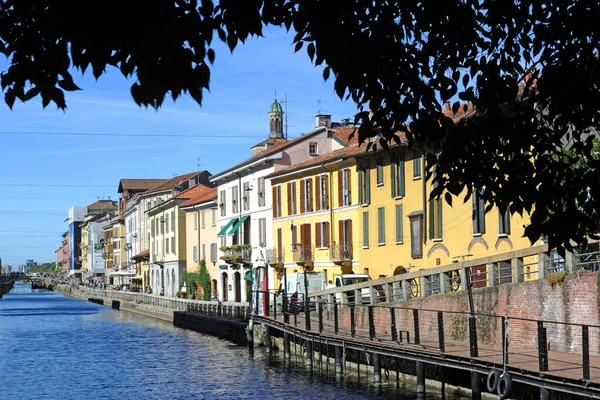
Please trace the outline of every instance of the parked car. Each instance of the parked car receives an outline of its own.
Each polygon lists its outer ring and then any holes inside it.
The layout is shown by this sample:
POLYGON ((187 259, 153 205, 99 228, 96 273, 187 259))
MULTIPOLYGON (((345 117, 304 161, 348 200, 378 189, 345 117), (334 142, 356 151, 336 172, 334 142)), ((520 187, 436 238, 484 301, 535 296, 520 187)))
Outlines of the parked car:
MULTIPOLYGON (((299 308, 303 309, 304 297, 306 292, 305 287, 305 281, 304 272, 297 272, 286 275, 287 285, 286 290, 288 298, 288 304, 291 299, 295 299, 299 308)), ((325 289, 326 285, 325 278, 322 272, 312 271, 306 271, 306 280, 308 284, 308 294, 325 289)), ((283 297, 283 291, 277 296, 277 304, 281 304, 283 297)))
MULTIPOLYGON (((370 276, 366 274, 343 274, 339 275, 336 275, 334 284, 336 288, 343 288, 355 284, 367 282, 371 280, 370 276)), ((362 303, 370 303, 371 292, 371 288, 362 288, 361 291, 362 299, 362 303)), ((348 304, 355 304, 355 295, 354 291, 348 292, 348 304)), ((336 293, 336 301, 341 303, 342 295, 341 293, 336 293)))

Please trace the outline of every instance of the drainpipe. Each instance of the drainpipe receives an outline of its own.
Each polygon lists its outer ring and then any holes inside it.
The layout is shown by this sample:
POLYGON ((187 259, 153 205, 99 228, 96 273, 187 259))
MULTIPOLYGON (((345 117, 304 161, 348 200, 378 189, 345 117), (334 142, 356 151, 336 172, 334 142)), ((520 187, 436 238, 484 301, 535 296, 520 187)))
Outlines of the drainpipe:
POLYGON ((333 219, 333 209, 332 205, 333 205, 332 201, 333 195, 332 197, 333 178, 332 180, 333 175, 333 171, 326 168, 324 163, 321 163, 321 167, 329 174, 329 205, 328 203, 329 208, 330 229, 330 237, 329 244, 331 249, 331 245, 333 242, 333 226, 334 228, 333 219))

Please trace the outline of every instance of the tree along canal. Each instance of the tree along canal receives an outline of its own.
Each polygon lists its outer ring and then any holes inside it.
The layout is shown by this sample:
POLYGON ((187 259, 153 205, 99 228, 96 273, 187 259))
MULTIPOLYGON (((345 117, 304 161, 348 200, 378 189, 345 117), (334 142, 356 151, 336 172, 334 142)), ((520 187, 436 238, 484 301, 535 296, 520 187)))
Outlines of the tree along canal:
MULTIPOLYGON (((414 388, 384 384, 373 387, 363 373, 359 381, 355 376, 337 380, 334 373, 308 373, 301 358, 285 364, 281 357, 266 355, 262 348, 257 348, 253 356, 249 354, 247 348, 192 331, 174 327, 168 323, 130 313, 67 297, 60 293, 32 290, 29 285, 15 284, 14 288, 0 300, 0 373, 3 378, 0 387, 0 399, 112 399, 121 398, 144 399, 249 399, 270 397, 294 399, 304 398, 323 399, 349 399, 416 398, 414 388)), ((427 398, 441 398, 439 394, 430 394, 427 398)))

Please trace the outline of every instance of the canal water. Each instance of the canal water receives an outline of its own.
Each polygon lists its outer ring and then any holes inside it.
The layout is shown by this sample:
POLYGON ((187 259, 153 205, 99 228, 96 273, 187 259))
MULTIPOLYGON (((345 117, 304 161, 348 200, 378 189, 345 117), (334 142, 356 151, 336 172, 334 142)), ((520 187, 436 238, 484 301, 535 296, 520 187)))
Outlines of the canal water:
MULTIPOLYGON (((308 372, 300 361, 287 365, 278 357, 268 356, 259 347, 252 357, 245 347, 192 331, 176 328, 167 323, 64 296, 60 293, 32 290, 30 286, 18 284, 0 300, 0 399, 261 399, 265 398, 290 399, 376 399, 393 398, 411 399, 417 396, 409 387, 397 388, 395 384, 375 386, 369 384, 365 376, 360 382, 353 378, 346 378, 341 382, 332 376, 308 372)), ((441 398, 435 394, 428 398, 441 398)))

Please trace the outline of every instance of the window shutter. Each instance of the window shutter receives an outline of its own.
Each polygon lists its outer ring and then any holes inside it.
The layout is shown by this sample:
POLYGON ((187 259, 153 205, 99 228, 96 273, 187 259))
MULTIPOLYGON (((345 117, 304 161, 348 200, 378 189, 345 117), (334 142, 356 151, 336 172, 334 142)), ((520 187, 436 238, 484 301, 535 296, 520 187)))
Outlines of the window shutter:
POLYGON ((344 205, 343 202, 344 197, 343 188, 343 171, 339 170, 337 176, 338 174, 338 206, 341 207, 344 205))
POLYGON ((272 213, 273 218, 276 218, 277 216, 277 194, 276 187, 272 187, 272 198, 273 198, 272 202, 273 206, 272 213))
POLYGON ((370 170, 369 168, 365 168, 365 188, 364 203, 369 205, 370 201, 370 170))
POLYGON ((348 195, 347 193, 348 199, 348 205, 350 205, 352 204, 351 197, 351 171, 349 168, 347 171, 346 169, 347 179, 347 187, 348 195))
POLYGON ((343 228, 343 220, 339 220, 338 223, 338 232, 339 240, 338 244, 341 246, 345 245, 344 241, 343 228))
POLYGON ((294 225, 292 227, 292 243, 294 246, 298 243, 297 236, 297 227, 298 226, 294 225))
POLYGON ((392 156, 390 160, 391 185, 391 197, 394 198, 397 196, 397 191, 396 170, 396 157, 392 156))
POLYGON ((299 181, 301 182, 300 187, 300 213, 304 213, 306 212, 305 208, 306 203, 305 184, 305 182, 303 181, 299 181))
POLYGON ((368 211, 364 211, 366 212, 363 212, 363 246, 368 248, 369 244, 369 218, 368 211))
POLYGON ((292 215, 291 204, 291 184, 289 181, 287 184, 287 213, 288 215, 292 215))
POLYGON ((314 190, 313 185, 311 180, 310 179, 308 180, 309 184, 308 197, 310 199, 309 204, 310 202, 310 207, 307 211, 307 212, 311 212, 313 211, 315 207, 314 208, 313 194, 314 190))
POLYGON ((329 209, 329 179, 328 174, 321 178, 323 179, 324 177, 325 185, 325 190, 324 197, 325 201, 324 202, 325 206, 324 209, 329 209))
POLYGON ((435 209, 434 211, 435 205, 435 199, 430 199, 429 202, 429 239, 434 239, 435 235, 434 236, 435 218, 435 209))
POLYGON ((351 246, 353 242, 352 233, 352 222, 351 218, 348 222, 347 226, 348 232, 347 237, 348 235, 348 241, 347 246, 351 246))
POLYGON ((403 154, 397 158, 398 166, 398 191, 397 196, 405 196, 405 165, 404 158, 403 154))
POLYGON ((363 178, 364 172, 363 170, 359 169, 358 172, 358 203, 363 205, 364 193, 363 178))
POLYGON ((472 196, 472 209, 473 207, 472 215, 473 229, 473 233, 479 233, 477 220, 478 218, 478 211, 477 207, 478 203, 477 195, 477 191, 473 191, 472 196))
POLYGON ((402 205, 400 204, 396 206, 396 243, 402 243, 403 241, 403 236, 402 215, 402 205))
POLYGON ((315 201, 316 199, 315 210, 317 211, 321 209, 321 201, 320 203, 321 197, 321 181, 322 177, 320 176, 316 176, 315 179, 315 201))
POLYGON ((483 196, 478 195, 479 205, 478 204, 479 221, 480 233, 484 234, 485 232, 485 201, 483 197, 483 196))
POLYGON ((438 211, 438 227, 437 225, 438 231, 438 238, 443 238, 443 215, 442 217, 443 202, 441 196, 436 202, 437 203, 438 211))
MULTIPOLYGON (((283 247, 282 240, 282 230, 283 229, 279 228, 277 230, 277 250, 280 255, 283 247)), ((293 241, 293 238, 292 239, 293 241)))
POLYGON ((325 232, 326 236, 324 242, 325 240, 325 246, 328 247, 330 246, 330 239, 329 241, 330 235, 330 226, 329 222, 325 222, 325 232))
POLYGON ((316 243, 315 247, 320 248, 322 243, 321 242, 321 223, 315 223, 315 237, 316 243))

